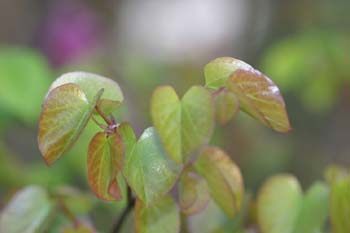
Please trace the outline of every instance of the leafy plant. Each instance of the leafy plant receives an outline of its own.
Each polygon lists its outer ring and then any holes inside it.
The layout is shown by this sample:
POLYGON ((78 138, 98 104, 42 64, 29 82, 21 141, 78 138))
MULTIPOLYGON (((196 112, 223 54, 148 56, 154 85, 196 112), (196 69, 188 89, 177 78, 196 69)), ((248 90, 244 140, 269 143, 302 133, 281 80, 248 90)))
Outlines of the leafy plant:
MULTIPOLYGON (((291 129, 283 99, 277 86, 266 76, 249 65, 237 59, 225 57, 213 60, 204 68, 206 86, 192 86, 181 99, 170 85, 158 87, 153 93, 150 110, 154 126, 146 129, 138 140, 130 123, 124 122, 116 116, 116 112, 123 102, 123 94, 118 84, 110 79, 98 75, 82 72, 74 72, 63 75, 54 81, 49 90, 42 106, 38 136, 39 148, 46 163, 50 166, 64 155, 78 139, 89 121, 95 122, 101 129, 92 139, 88 148, 87 165, 88 184, 97 197, 105 201, 115 201, 124 200, 128 203, 124 211, 112 232, 120 231, 122 223, 135 204, 134 213, 135 231, 139 233, 144 232, 179 232, 181 221, 186 229, 186 216, 191 216, 205 209, 209 202, 214 202, 229 219, 235 218, 241 209, 244 197, 243 179, 239 168, 223 150, 208 144, 215 125, 215 120, 224 125, 237 114, 239 109, 256 119, 266 126, 278 132, 287 132, 291 129)), ((52 198, 51 201, 61 206, 60 210, 74 225, 65 232, 94 232, 93 228, 82 225, 61 202, 59 198, 52 198)), ((41 218, 36 221, 43 222, 41 218)))

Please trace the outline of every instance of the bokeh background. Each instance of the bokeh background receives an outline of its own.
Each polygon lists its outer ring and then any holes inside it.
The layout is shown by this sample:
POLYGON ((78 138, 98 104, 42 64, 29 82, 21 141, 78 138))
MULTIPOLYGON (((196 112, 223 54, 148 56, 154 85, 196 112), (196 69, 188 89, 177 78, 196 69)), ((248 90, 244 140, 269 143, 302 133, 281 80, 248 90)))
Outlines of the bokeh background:
POLYGON ((124 92, 126 101, 121 119, 130 121, 138 134, 151 124, 149 112, 149 102, 152 91, 157 85, 168 84, 173 85, 181 95, 193 84, 204 84, 203 66, 216 57, 229 56, 244 60, 269 76, 279 86, 285 100, 293 129, 289 134, 277 134, 242 113, 226 126, 216 128, 212 143, 224 148, 241 167, 247 189, 254 194, 266 177, 281 172, 290 172, 295 174, 305 188, 313 181, 323 179, 324 170, 328 164, 337 163, 346 166, 350 164, 350 0, 180 0, 173 1, 153 0, 30 0, 0 0, 0 210, 16 190, 29 184, 36 184, 52 189, 75 186, 87 197, 78 211, 90 213, 90 217, 102 232, 108 230, 119 209, 117 204, 104 204, 90 196, 86 178, 86 155, 88 142, 94 134, 94 126, 90 125, 72 151, 50 168, 45 165, 38 150, 37 141, 37 126, 42 101, 51 82, 63 72, 81 70, 97 73, 116 80, 124 92))

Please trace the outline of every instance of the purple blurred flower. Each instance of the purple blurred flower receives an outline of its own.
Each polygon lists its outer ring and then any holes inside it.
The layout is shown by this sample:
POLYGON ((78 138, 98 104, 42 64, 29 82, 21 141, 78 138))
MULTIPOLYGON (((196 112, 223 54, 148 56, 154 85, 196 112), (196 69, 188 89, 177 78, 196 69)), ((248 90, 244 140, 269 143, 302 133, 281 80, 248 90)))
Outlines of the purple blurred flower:
POLYGON ((90 49, 95 47, 101 39, 102 32, 97 15, 81 2, 64 0, 56 0, 50 5, 48 14, 40 39, 40 46, 46 54, 54 67, 58 67, 68 63, 79 57, 90 49))

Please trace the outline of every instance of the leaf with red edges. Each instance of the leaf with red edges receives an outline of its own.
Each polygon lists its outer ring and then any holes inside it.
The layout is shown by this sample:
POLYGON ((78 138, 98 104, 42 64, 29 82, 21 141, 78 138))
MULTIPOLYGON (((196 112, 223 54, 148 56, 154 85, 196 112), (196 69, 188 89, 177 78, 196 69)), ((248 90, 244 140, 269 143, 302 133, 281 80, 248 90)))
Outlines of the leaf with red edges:
POLYGON ((45 99, 43 106, 39 124, 38 142, 40 150, 47 164, 50 165, 63 155, 62 154, 68 150, 74 143, 80 135, 82 131, 85 127, 92 113, 97 102, 103 93, 102 89, 96 94, 94 100, 88 101, 86 96, 76 84, 65 84, 50 91, 45 99))
POLYGON ((286 110, 284 101, 278 87, 266 76, 257 70, 252 68, 248 69, 239 69, 232 73, 228 81, 228 87, 232 92, 236 94, 239 99, 241 109, 267 126, 279 132, 288 132, 291 128, 286 110))
POLYGON ((199 175, 192 169, 185 169, 182 174, 180 178, 179 185, 179 195, 180 207, 182 212, 188 215, 192 215, 197 213, 206 208, 206 207, 210 200, 210 197, 206 180, 199 175))
POLYGON ((102 132, 96 134, 90 143, 88 153, 87 168, 88 166, 88 178, 89 184, 91 188, 97 196, 101 199, 109 201, 114 200, 121 200, 122 197, 116 177, 119 171, 121 170, 124 158, 124 147, 121 136, 117 133, 113 133, 109 135, 102 132))

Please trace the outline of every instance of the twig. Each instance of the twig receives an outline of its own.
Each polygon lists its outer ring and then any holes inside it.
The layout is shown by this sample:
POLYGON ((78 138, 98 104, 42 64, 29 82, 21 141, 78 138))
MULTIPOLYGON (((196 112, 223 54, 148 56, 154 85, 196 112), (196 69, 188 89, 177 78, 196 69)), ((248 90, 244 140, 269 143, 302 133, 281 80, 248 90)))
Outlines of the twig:
POLYGON ((103 119, 108 125, 112 125, 113 123, 101 110, 96 104, 95 109, 97 112, 103 119))
POLYGON ((125 208, 115 224, 114 225, 112 230, 111 233, 119 233, 122 228, 124 222, 129 213, 133 208, 135 204, 135 200, 132 196, 131 190, 129 186, 127 192, 127 204, 126 208, 125 208))
POLYGON ((61 199, 58 200, 58 201, 60 209, 61 209, 63 214, 71 221, 75 228, 78 228, 80 224, 79 225, 79 221, 75 216, 68 208, 65 204, 63 200, 61 199))

